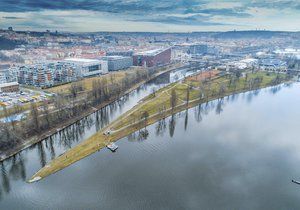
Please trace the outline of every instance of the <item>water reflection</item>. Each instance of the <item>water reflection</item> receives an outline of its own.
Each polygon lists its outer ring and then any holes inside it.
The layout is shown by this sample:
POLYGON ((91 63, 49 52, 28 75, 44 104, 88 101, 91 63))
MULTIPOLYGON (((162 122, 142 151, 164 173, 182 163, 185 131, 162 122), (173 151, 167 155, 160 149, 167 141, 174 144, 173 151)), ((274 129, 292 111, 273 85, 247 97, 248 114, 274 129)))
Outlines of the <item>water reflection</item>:
POLYGON ((46 164, 46 156, 43 144, 45 142, 41 142, 37 144, 37 147, 40 161, 41 167, 44 167, 46 164))
POLYGON ((275 95, 276 94, 281 90, 282 86, 280 84, 279 86, 275 86, 270 88, 270 92, 275 95))
POLYGON ((149 135, 149 130, 148 132, 147 128, 145 128, 143 129, 138 131, 137 140, 139 141, 143 141, 147 139, 149 135))
POLYGON ((10 181, 9 179, 7 170, 4 164, 5 163, 1 163, 1 170, 2 182, 1 189, 2 191, 2 188, 5 193, 9 193, 10 191, 10 181))
POLYGON ((176 116, 174 115, 172 115, 169 121, 169 131, 170 137, 173 137, 175 131, 176 125, 176 116))
MULTIPOLYGON (((20 195, 9 192, 13 189, 19 190, 30 186, 23 182, 37 170, 48 162, 76 144, 92 135, 106 125, 117 116, 129 109, 139 100, 150 92, 153 87, 157 87, 156 84, 150 83, 141 88, 140 90, 129 94, 110 106, 107 106, 91 115, 81 120, 43 141, 31 147, 27 150, 1 163, 0 199, 7 197, 14 199, 20 195), (16 181, 22 180, 22 183, 16 181)), ((181 130, 186 130, 187 134, 190 130, 189 126, 194 126, 193 121, 193 114, 196 122, 206 123, 205 118, 211 113, 215 113, 221 117, 226 112, 227 104, 239 101, 245 102, 249 105, 249 96, 252 102, 262 93, 267 93, 274 94, 274 88, 268 88, 262 91, 252 91, 247 93, 231 95, 225 98, 202 104, 193 108, 171 116, 156 123, 152 133, 150 126, 132 134, 127 137, 129 142, 147 142, 153 139, 152 135, 159 137, 163 136, 165 133, 173 139, 178 135, 182 133, 181 130)), ((276 94, 278 94, 286 86, 276 87, 276 94)), ((58 175, 57 177, 48 179, 46 183, 50 180, 60 178, 58 175)), ((37 183, 34 187, 38 187, 41 183, 37 183)), ((84 163, 92 164, 89 161, 84 163)), ((209 165, 207 170, 209 174, 209 165)), ((211 188, 211 185, 206 186, 211 188)))
POLYGON ((223 111, 225 109, 223 109, 225 105, 224 99, 222 98, 223 99, 219 99, 215 102, 217 103, 216 108, 216 114, 220 115, 223 111))
POLYGON ((200 104, 194 108, 194 115, 197 122, 201 122, 202 120, 203 106, 204 105, 200 104))
POLYGON ((187 130, 188 122, 188 110, 186 110, 185 115, 184 128, 184 130, 187 130))
POLYGON ((155 128, 156 132, 155 131, 156 135, 157 136, 163 136, 164 132, 165 134, 166 128, 167 127, 166 120, 164 119, 161 120, 156 123, 156 130, 155 128))
MULTIPOLYGON (((30 176, 40 168, 46 165, 46 163, 58 156, 75 145, 79 142, 89 137, 101 129, 118 116, 131 108, 141 99, 151 93, 153 88, 158 89, 170 83, 170 81, 176 81, 173 73, 167 73, 161 75, 148 83, 138 88, 137 90, 125 95, 118 100, 106 106, 92 114, 82 119, 51 136, 47 138, 43 141, 35 145, 30 146, 27 150, 20 153, 2 162, 1 163, 1 177, 2 177, 0 185, 0 199, 3 198, 3 192, 9 193, 11 188, 10 181, 10 177, 14 180, 26 180, 26 175, 30 176), (29 164, 24 162, 22 155, 33 159, 29 164), (26 174, 26 165, 28 171, 26 174), (33 161, 37 159, 37 162, 33 161)), ((130 139, 134 135, 133 141, 137 140, 142 141, 148 138, 149 133, 147 129, 141 129, 138 134, 135 133, 127 137, 130 139)), ((183 76, 191 73, 188 70, 184 69, 182 70, 175 70, 174 72, 178 71, 183 76)), ((195 73, 195 70, 191 71, 195 73)))

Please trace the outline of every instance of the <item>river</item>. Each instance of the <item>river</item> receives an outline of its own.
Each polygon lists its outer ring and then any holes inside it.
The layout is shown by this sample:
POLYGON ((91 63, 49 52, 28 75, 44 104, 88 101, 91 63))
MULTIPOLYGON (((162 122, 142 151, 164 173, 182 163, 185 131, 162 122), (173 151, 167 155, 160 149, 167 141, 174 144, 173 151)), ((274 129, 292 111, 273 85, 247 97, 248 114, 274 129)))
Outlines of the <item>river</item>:
POLYGON ((139 100, 151 92, 153 88, 160 88, 172 81, 174 76, 182 73, 191 74, 184 71, 164 75, 148 83, 117 102, 93 114, 59 133, 5 161, 1 165, 0 184, 0 209, 296 209, 300 208, 300 186, 292 183, 291 179, 300 180, 300 169, 298 165, 300 158, 299 124, 300 112, 300 84, 284 85, 235 95, 190 109, 146 128, 148 133, 144 129, 118 141, 119 148, 116 154, 104 149, 37 183, 28 184, 24 181, 53 158, 92 135, 109 122, 132 107, 139 100))

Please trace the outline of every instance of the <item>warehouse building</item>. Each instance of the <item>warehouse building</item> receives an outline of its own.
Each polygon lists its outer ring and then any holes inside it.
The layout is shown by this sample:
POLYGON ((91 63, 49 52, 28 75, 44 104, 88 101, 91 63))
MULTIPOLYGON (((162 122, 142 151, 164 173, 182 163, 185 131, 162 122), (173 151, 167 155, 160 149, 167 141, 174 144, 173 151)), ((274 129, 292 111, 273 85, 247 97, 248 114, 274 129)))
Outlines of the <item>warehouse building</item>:
POLYGON ((100 59, 108 62, 108 71, 116 71, 128 68, 132 66, 133 64, 133 59, 132 57, 116 56, 105 56, 100 59))
POLYGON ((16 82, 12 82, 10 83, 6 83, 0 84, 0 92, 18 92, 19 90, 19 84, 16 82))

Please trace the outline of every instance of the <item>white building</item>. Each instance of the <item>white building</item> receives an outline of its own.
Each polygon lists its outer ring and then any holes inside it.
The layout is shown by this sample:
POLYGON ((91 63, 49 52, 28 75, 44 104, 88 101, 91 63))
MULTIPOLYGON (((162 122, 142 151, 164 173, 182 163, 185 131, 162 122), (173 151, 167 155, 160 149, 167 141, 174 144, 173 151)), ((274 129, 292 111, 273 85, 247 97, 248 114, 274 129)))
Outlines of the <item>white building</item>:
POLYGON ((18 69, 16 68, 9 68, 11 69, 1 70, 0 71, 0 84, 4 83, 15 82, 17 81, 17 75, 18 69))
POLYGON ((105 74, 108 73, 108 62, 103 60, 86 59, 78 58, 67 58, 69 59, 65 59, 64 62, 71 64, 75 66, 77 71, 77 75, 80 77, 84 77, 93 76, 101 74, 105 74))

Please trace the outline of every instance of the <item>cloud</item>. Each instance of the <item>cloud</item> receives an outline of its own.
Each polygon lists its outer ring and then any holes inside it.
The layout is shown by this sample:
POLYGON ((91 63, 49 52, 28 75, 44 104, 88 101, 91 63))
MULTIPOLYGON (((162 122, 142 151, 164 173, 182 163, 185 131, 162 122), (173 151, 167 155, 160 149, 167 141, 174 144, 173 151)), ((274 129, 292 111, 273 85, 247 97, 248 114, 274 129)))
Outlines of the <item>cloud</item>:
POLYGON ((228 15, 232 16, 235 15, 240 16, 241 11, 236 11, 236 9, 202 9, 210 2, 203 0, 162 0, 164 1, 156 0, 87 0, 61 0, 57 1, 41 0, 23 0, 19 1, 11 0, 1 0, 0 6, 0 11, 7 12, 26 12, 30 11, 51 10, 85 10, 102 12, 121 13, 131 14, 138 15, 158 13, 162 14, 166 12, 171 13, 188 13, 186 12, 213 14, 211 15, 217 14, 228 15))
POLYGON ((268 8, 272 8, 281 10, 286 9, 293 9, 300 10, 300 2, 297 0, 254 0, 247 4, 248 7, 268 8))
MULTIPOLYGON (((21 1, 16 4, 11 0, 3 0, 1 4, 5 4, 0 9, 18 12, 22 11, 26 12, 30 11, 53 10, 81 10, 101 12, 124 15, 127 20, 138 21, 157 22, 175 24, 200 25, 222 25, 227 23, 218 23, 210 21, 210 18, 217 15, 222 16, 233 16, 242 18, 252 16, 240 7, 228 8, 206 8, 206 5, 212 1, 200 0, 166 0, 162 1, 158 0, 154 0, 150 1, 146 0, 69 0, 51 1, 31 0, 21 1), (193 16, 185 17, 180 17, 181 14, 190 14, 193 16), (175 14, 172 16, 165 14, 175 14)), ((223 6, 229 3, 217 3, 223 6)))
POLYGON ((244 17, 251 17, 252 15, 246 12, 245 9, 246 8, 231 8, 213 9, 214 8, 206 9, 198 9, 192 8, 194 9, 188 10, 187 9, 186 13, 197 13, 206 14, 212 16, 218 15, 223 16, 234 16, 243 18, 244 17))
POLYGON ((4 16, 1 18, 6 19, 12 19, 13 20, 22 19, 24 18, 12 16, 4 16))
MULTIPOLYGON (((299 0, 245 0, 241 1, 233 0, 0 0, 0 18, 2 12, 2 18, 0 22, 0 27, 7 27, 7 25, 16 25, 27 29, 34 28, 47 28, 68 29, 72 30, 72 25, 85 28, 89 26, 92 31, 100 28, 107 23, 111 23, 111 27, 115 27, 121 22, 131 23, 143 28, 142 23, 154 23, 159 29, 158 24, 163 25, 165 31, 167 25, 176 28, 175 25, 185 28, 193 29, 197 26, 204 28, 213 27, 219 30, 218 26, 224 28, 231 25, 231 29, 237 29, 233 26, 242 27, 250 27, 252 29, 263 27, 264 28, 271 28, 275 26, 272 20, 289 20, 293 16, 298 17, 300 6, 299 0)), ((299 28, 293 26, 292 29, 299 28)))
POLYGON ((196 15, 185 16, 167 15, 162 15, 154 16, 143 18, 134 19, 130 19, 131 21, 148 22, 153 22, 170 24, 185 25, 205 26, 210 25, 227 25, 224 23, 212 22, 208 16, 198 14, 196 15))

